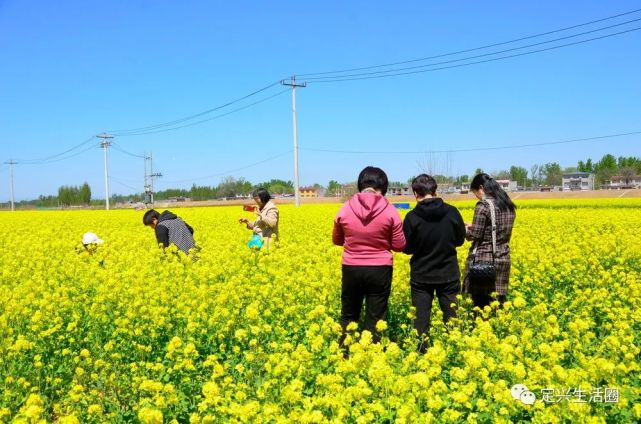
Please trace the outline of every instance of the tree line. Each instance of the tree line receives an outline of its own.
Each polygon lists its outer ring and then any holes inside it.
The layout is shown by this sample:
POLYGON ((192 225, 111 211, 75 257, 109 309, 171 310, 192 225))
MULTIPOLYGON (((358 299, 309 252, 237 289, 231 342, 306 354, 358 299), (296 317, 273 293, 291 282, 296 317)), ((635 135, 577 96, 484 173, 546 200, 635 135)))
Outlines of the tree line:
MULTIPOLYGON (((502 179, 516 181, 519 187, 559 186, 562 182, 562 174, 574 172, 587 172, 595 174, 595 188, 606 184, 613 176, 627 176, 641 175, 641 158, 630 156, 615 157, 611 154, 607 154, 595 162, 590 158, 578 161, 577 166, 563 167, 557 162, 532 165, 529 170, 521 166, 515 165, 506 170, 485 171, 497 179, 502 179)), ((291 180, 272 179, 255 185, 243 178, 226 177, 218 185, 212 186, 194 184, 188 189, 171 188, 154 193, 155 200, 166 200, 177 197, 185 197, 194 200, 206 200, 232 198, 239 196, 247 197, 258 187, 265 187, 274 195, 293 195, 295 186, 291 180)), ((57 195, 41 195, 35 200, 17 202, 18 207, 65 207, 79 205, 99 205, 103 200, 92 200, 91 186, 86 182, 79 186, 71 186, 67 185, 59 187, 57 195)), ((325 186, 314 184, 314 188, 328 196, 347 196, 355 190, 355 182, 342 183, 333 179, 325 186)), ((463 184, 469 183, 471 178, 469 174, 450 176, 436 174, 435 178, 439 184, 459 187, 463 184)), ((142 192, 137 194, 123 195, 115 194, 111 196, 111 201, 115 203, 132 201, 141 203, 144 199, 142 192)), ((410 186, 413 176, 405 182, 390 182, 390 187, 399 186, 410 186)), ((484 172, 482 168, 477 168, 472 175, 484 172)))
POLYGON ((86 182, 80 186, 67 186, 67 185, 59 187, 58 192, 57 201, 60 206, 83 205, 90 205, 91 201, 91 189, 88 183, 86 182))

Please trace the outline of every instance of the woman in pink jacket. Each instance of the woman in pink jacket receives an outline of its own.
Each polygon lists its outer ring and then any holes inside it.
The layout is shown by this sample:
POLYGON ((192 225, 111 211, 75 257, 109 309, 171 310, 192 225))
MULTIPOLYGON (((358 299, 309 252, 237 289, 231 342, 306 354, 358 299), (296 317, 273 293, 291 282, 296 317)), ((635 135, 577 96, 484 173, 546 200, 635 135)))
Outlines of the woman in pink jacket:
POLYGON ((371 332, 376 343, 381 339, 376 329, 376 322, 385 319, 390 294, 393 271, 393 260, 391 250, 401 252, 406 243, 399 214, 384 196, 388 187, 388 178, 382 169, 370 166, 362 170, 358 178, 358 192, 344 204, 334 220, 333 243, 344 248, 342 259, 342 305, 340 322, 345 336, 346 328, 350 322, 359 322, 363 302, 365 298, 365 329, 371 332))

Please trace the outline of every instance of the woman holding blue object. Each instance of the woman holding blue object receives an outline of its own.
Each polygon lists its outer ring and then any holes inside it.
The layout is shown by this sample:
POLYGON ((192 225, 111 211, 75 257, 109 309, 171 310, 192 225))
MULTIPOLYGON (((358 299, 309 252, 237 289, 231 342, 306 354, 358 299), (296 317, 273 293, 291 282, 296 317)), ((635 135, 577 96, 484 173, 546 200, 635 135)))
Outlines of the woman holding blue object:
POLYGON ((253 249, 261 249, 264 243, 268 249, 275 236, 278 240, 278 230, 279 212, 268 191, 264 188, 257 188, 252 195, 259 209, 254 211, 256 215, 254 222, 250 222, 248 218, 240 218, 239 222, 246 225, 247 228, 253 230, 253 235, 247 246, 253 249))

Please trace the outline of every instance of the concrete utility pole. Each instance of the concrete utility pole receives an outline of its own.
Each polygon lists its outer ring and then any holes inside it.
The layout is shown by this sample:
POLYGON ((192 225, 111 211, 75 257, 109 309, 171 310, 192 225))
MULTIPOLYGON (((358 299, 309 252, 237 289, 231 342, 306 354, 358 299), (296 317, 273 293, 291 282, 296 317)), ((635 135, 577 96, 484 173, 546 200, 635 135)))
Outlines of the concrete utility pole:
POLYGON ((14 190, 13 169, 13 165, 18 163, 11 160, 8 161, 4 163, 9 165, 10 175, 10 187, 11 207, 11 211, 14 211, 15 209, 14 205, 15 201, 14 196, 14 190))
POLYGON ((153 162, 152 153, 150 152, 149 156, 145 156, 145 203, 150 204, 153 209, 154 202, 154 179, 158 177, 162 177, 162 173, 156 172, 155 174, 153 171, 153 162), (149 161, 149 173, 147 173, 147 161, 149 161))
POLYGON ((105 182, 106 210, 110 210, 109 195, 110 197, 109 190, 108 164, 107 149, 111 145, 111 141, 114 137, 105 133, 103 133, 96 136, 101 139, 100 147, 104 148, 104 168, 105 182))
POLYGON ((293 122, 294 163, 294 174, 295 204, 297 207, 300 206, 300 191, 298 161, 298 141, 297 126, 296 103, 296 88, 299 87, 303 88, 306 87, 306 83, 297 84, 294 75, 289 82, 281 81, 281 84, 287 86, 292 86, 292 100, 293 122))

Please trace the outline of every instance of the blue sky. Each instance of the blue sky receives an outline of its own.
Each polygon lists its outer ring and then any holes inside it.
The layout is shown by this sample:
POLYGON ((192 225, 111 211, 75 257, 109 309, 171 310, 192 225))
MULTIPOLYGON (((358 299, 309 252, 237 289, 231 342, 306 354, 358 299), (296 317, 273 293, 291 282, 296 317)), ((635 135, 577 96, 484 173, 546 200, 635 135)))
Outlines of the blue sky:
MULTIPOLYGON (((413 59, 487 45, 565 27, 641 8, 639 1, 433 2, 246 2, 70 1, 58 2, 5 0, 0 4, 0 160, 25 160, 55 155, 102 131, 135 128, 175 120, 228 102, 290 75, 359 67, 413 59)), ((300 148, 369 151, 426 151, 535 143, 641 131, 641 30, 570 47, 483 64, 390 78, 307 85, 297 91, 300 148)), ((288 92, 252 107, 203 124, 172 131, 114 139, 121 148, 136 154, 153 151, 155 169, 164 173, 156 188, 189 187, 192 183, 216 185, 225 174, 257 182, 274 178, 293 179, 291 96, 288 92), (227 172, 280 154, 284 156, 239 171, 227 172)), ((568 167, 589 156, 596 160, 606 153, 641 156, 641 135, 533 148, 431 155, 434 170, 455 174, 472 173, 478 166, 489 171, 554 161, 568 167)), ((371 164, 384 168, 392 180, 407 180, 431 159, 426 154, 346 154, 300 150, 301 185, 354 180, 362 167, 371 164)), ((60 185, 90 182, 95 198, 104 197, 102 150, 95 148, 71 158, 48 164, 14 166, 16 199, 20 200, 55 193, 60 185)), ((129 193, 143 189, 143 161, 110 148, 111 193, 129 193)), ((641 12, 531 41, 536 42, 641 18, 641 12)), ((10 197, 7 165, 0 167, 0 202, 10 197)), ((277 86, 220 112, 225 112, 277 93, 283 88, 277 86)), ((641 26, 640 21, 590 35, 595 36, 641 26)))

